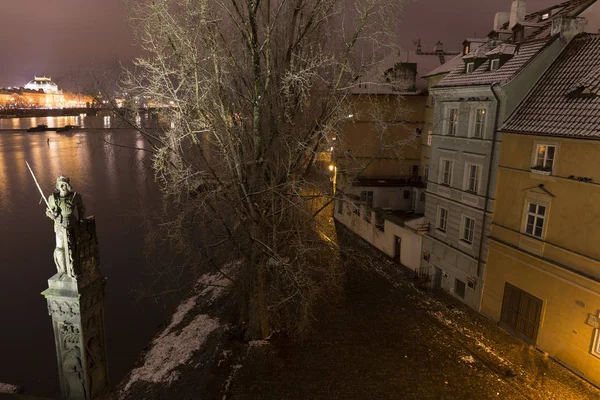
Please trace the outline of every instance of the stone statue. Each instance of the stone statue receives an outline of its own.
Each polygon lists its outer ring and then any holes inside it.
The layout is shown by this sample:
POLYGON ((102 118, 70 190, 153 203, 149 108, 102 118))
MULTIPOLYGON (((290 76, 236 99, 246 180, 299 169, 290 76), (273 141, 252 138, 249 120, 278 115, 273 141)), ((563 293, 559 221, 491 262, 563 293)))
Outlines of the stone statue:
POLYGON ((66 275, 72 278, 76 278, 75 264, 76 236, 78 232, 78 224, 84 217, 85 209, 80 195, 73 191, 69 178, 61 175, 57 178, 55 191, 48 197, 46 215, 54 221, 54 229, 56 237, 56 247, 54 251, 54 259, 59 275, 66 275))

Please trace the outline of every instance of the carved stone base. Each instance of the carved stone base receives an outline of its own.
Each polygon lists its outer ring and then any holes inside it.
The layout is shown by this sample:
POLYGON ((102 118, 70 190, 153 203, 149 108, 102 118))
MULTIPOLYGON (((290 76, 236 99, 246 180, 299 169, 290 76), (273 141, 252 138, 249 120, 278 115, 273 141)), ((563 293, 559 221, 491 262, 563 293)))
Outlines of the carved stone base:
POLYGON ((49 288, 42 293, 47 299, 49 315, 52 316, 62 397, 63 400, 93 400, 103 394, 109 385, 105 340, 103 306, 104 288, 107 279, 100 277, 80 289, 76 280, 64 274, 57 274, 48 280, 49 288))

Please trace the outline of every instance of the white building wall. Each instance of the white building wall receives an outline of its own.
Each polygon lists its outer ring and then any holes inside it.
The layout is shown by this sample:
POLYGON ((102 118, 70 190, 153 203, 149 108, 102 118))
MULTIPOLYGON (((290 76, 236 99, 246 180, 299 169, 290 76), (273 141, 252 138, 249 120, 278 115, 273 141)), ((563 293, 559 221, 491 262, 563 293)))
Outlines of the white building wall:
POLYGON ((380 231, 376 226, 376 213, 371 211, 371 219, 369 223, 364 219, 365 207, 362 205, 360 216, 353 212, 354 207, 350 203, 344 202, 341 215, 338 211, 341 203, 337 202, 333 217, 340 222, 354 233, 374 246, 391 258, 395 257, 395 235, 401 239, 400 259, 400 263, 409 268, 414 270, 420 267, 421 249, 423 237, 415 232, 419 224, 424 224, 424 218, 418 218, 408 222, 409 227, 399 226, 390 221, 386 220, 384 224, 384 232, 380 231))

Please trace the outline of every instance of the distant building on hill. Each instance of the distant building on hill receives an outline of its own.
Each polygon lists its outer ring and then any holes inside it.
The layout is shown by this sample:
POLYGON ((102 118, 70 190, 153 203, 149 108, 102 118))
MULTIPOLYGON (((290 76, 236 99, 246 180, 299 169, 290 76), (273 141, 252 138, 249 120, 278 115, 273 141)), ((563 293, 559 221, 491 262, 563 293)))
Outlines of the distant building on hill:
POLYGON ((51 78, 45 77, 40 77, 34 76, 34 80, 32 80, 25 85, 24 89, 39 91, 41 90, 46 93, 52 93, 56 94, 63 93, 58 88, 57 84, 52 81, 51 78))

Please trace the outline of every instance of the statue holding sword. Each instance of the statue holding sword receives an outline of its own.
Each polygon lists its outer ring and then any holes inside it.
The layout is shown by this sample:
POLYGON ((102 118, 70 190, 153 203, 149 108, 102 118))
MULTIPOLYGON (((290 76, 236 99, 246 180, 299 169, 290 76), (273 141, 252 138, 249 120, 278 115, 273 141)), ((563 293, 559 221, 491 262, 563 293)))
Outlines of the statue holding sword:
POLYGON ((75 255, 76 237, 78 229, 78 224, 84 217, 85 209, 82 200, 81 195, 73 191, 69 178, 62 175, 57 178, 55 189, 51 195, 46 199, 28 163, 26 163, 39 190, 47 205, 46 215, 54 221, 54 229, 56 237, 56 247, 54 251, 54 259, 59 275, 66 275, 72 278, 77 278, 77 274, 74 267, 75 255))

